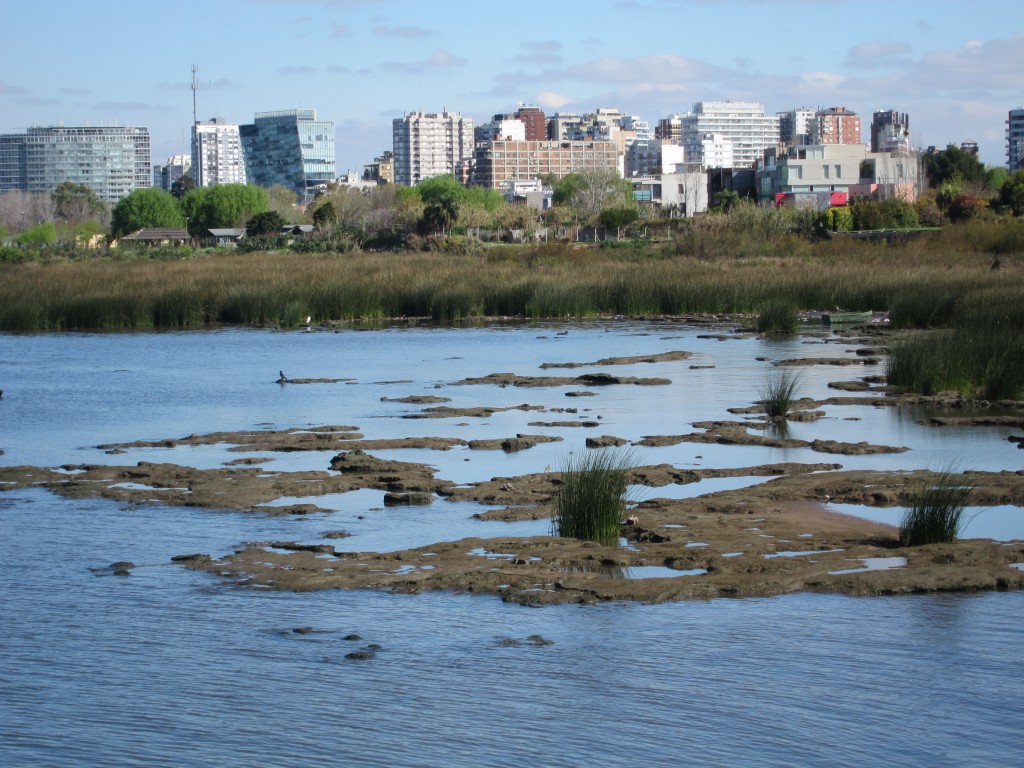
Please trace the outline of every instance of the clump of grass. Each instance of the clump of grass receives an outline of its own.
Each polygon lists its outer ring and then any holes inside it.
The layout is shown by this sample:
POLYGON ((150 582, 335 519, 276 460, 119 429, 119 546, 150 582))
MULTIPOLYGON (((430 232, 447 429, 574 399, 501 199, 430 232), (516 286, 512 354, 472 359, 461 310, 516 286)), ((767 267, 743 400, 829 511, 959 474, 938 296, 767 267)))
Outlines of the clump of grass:
POLYGON ((570 456, 560 470, 560 484, 554 499, 552 522, 553 535, 595 542, 612 547, 618 543, 633 462, 629 453, 600 450, 570 456))
POLYGON ((787 367, 766 375, 764 383, 758 388, 759 404, 763 406, 767 416, 772 419, 785 420, 789 415, 802 387, 800 377, 787 367))
POLYGON ((917 546, 926 544, 952 542, 957 540, 962 526, 964 513, 973 485, 961 475, 947 469, 929 476, 913 496, 910 506, 905 509, 900 522, 900 542, 905 546, 917 546))
POLYGON ((798 314, 798 308, 793 302, 783 299, 769 299, 762 307, 757 323, 758 332, 783 333, 793 333, 796 329, 798 314))

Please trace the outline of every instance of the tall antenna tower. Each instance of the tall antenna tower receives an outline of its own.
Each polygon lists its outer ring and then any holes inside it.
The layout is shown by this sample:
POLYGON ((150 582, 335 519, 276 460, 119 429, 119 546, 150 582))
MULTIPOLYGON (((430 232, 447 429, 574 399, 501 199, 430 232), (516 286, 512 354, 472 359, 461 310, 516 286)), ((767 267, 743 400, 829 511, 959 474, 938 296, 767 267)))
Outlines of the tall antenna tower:
POLYGON ((195 124, 197 121, 196 94, 199 87, 198 79, 197 78, 198 66, 194 64, 191 67, 192 76, 191 89, 193 93, 193 123, 195 124))

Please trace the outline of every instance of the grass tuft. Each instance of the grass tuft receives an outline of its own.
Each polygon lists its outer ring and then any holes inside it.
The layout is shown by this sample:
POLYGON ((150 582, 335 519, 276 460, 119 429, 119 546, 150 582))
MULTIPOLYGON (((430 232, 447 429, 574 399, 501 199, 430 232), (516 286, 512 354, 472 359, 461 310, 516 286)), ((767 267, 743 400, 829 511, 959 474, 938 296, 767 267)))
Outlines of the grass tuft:
POLYGON ((900 524, 900 542, 905 546, 918 546, 927 544, 953 542, 957 540, 963 523, 963 516, 973 485, 961 475, 948 469, 928 476, 913 497, 910 506, 905 509, 900 524))
POLYGON ((759 398, 758 403, 762 405, 767 416, 772 419, 786 420, 789 415, 802 387, 800 377, 789 368, 781 368, 767 374, 764 382, 757 390, 759 398))
POLYGON ((779 333, 793 333, 796 329, 799 309, 794 303, 785 299, 770 299, 762 306, 757 323, 758 332, 779 333))
POLYGON ((596 542, 610 547, 618 544, 630 477, 633 466, 631 454, 606 450, 598 450, 570 456, 560 470, 560 484, 554 499, 552 522, 552 535, 596 542))

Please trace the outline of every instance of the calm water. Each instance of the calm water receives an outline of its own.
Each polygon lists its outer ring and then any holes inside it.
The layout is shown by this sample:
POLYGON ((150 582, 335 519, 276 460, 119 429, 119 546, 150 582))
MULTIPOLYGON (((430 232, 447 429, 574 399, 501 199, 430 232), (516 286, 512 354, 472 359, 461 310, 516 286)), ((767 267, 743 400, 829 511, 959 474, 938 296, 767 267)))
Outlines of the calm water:
MULTIPOLYGON (((820 595, 648 606, 521 608, 491 598, 441 594, 398 596, 372 592, 284 594, 235 589, 167 563, 172 555, 193 552, 225 553, 241 542, 285 538, 317 542, 324 531, 344 528, 354 536, 331 543, 350 549, 391 549, 465 536, 544 531, 467 519, 478 507, 437 502, 427 510, 382 510, 380 493, 362 492, 317 500, 335 513, 299 519, 273 519, 231 512, 62 500, 42 491, 0 492, 0 600, 0 766, 255 766, 364 765, 368 766, 1019 765, 1024 679, 1019 662, 1024 595, 1017 593, 860 599, 820 595), (138 564, 130 578, 93 573, 119 559, 138 564), (344 655, 372 643, 382 647, 371 661, 350 661, 344 655), (525 640, 536 633, 553 642, 539 647, 525 640)), ((483 438, 525 433, 559 433, 566 441, 519 453, 392 451, 390 457, 431 462, 442 475, 462 482, 539 471, 596 433, 628 438, 688 432, 692 421, 731 418, 726 408, 751 404, 766 365, 757 357, 845 356, 848 344, 700 339, 686 328, 618 324, 318 333, 243 331, 153 334, 0 336, 0 463, 50 465, 158 460, 212 467, 241 455, 217 446, 104 453, 97 444, 226 430, 352 424, 370 438, 415 434, 483 438), (694 351, 692 361, 608 369, 613 374, 670 377, 672 387, 617 387, 588 398, 566 399, 563 390, 448 385, 456 379, 502 371, 538 375, 541 362, 583 361, 675 349, 694 351), (441 393, 456 405, 579 407, 576 415, 513 411, 482 419, 408 420, 415 407, 380 398, 441 393), (273 383, 281 369, 290 377, 349 378, 350 383, 281 387, 273 383), (598 417, 598 430, 532 427, 527 422, 598 417)), ((768 461, 836 461, 848 467, 913 470, 956 458, 965 468, 1020 469, 1021 454, 1001 430, 934 430, 893 409, 835 408, 823 422, 795 425, 795 435, 907 445, 913 450, 898 456, 832 457, 811 452, 685 444, 641 451, 640 460, 688 466, 752 466, 768 461)), ((804 372, 808 396, 825 396, 827 381, 870 373, 863 368, 814 368, 804 372)), ((267 465, 275 469, 325 468, 330 454, 287 454, 267 465)), ((1005 525, 987 523, 983 536, 1016 537, 1021 509, 998 508, 1005 525)), ((701 483, 664 492, 702 494, 717 487, 701 483)))

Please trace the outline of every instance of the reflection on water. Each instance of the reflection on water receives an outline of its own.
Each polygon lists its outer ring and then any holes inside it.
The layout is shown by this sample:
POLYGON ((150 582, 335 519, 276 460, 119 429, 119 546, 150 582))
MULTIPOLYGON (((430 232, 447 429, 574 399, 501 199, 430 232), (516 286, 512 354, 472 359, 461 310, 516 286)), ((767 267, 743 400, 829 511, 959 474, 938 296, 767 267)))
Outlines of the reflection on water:
MULTIPOLYGON (((305 499, 331 512, 288 517, 62 498, 34 490, 0 493, 0 596, 5 610, 0 627, 0 764, 13 766, 120 765, 428 766, 532 765, 1010 765, 1019 762, 1019 728, 1010 713, 1024 711, 1024 675, 1018 662, 1024 595, 1017 593, 866 598, 803 594, 760 600, 524 608, 473 595, 348 592, 290 593, 238 589, 169 563, 173 555, 203 551, 217 557, 249 541, 327 542, 348 551, 398 549, 472 535, 546 535, 548 521, 508 524, 472 519, 485 506, 438 501, 426 508, 384 508, 378 491, 305 499), (551 646, 500 642, 534 635, 553 641, 551 646), (422 728, 424 713, 447 726, 443 734, 422 728), (134 562, 129 576, 115 576, 111 563, 134 562), (372 646, 374 658, 354 662, 346 656, 372 646)), ((445 478, 461 483, 542 471, 598 433, 625 438, 686 433, 694 421, 734 419, 727 408, 751 404, 767 361, 810 355, 802 340, 706 339, 681 325, 625 323, 324 333, 229 330, 197 333, 0 335, 4 398, 0 402, 0 460, 5 466, 170 461, 210 468, 243 456, 222 445, 106 453, 98 444, 248 429, 351 425, 373 439, 413 435, 491 439, 525 433, 564 438, 517 454, 465 450, 380 452, 390 458, 428 462, 445 478), (565 390, 452 385, 452 381, 502 371, 536 375, 542 362, 592 360, 675 349, 693 351, 688 362, 624 366, 613 374, 670 377, 671 387, 605 387, 589 398, 566 399, 565 390), (414 407, 380 398, 442 394, 452 407, 537 405, 578 410, 565 419, 601 417, 598 429, 530 427, 538 414, 511 410, 480 419, 400 419, 414 407), (348 378, 351 383, 283 387, 274 383, 279 369, 293 377, 348 378)), ((913 469, 960 458, 963 468, 1017 469, 1020 453, 1000 429, 950 431, 921 426, 894 409, 827 407, 825 420, 791 425, 794 436, 908 445, 907 454, 838 458, 848 468, 913 469)), ((768 462, 834 460, 814 452, 683 443, 640 452, 641 461, 687 467, 749 467, 768 462)), ((326 468, 332 453, 264 455, 264 472, 326 468)), ((805 395, 826 398, 828 381, 851 374, 821 367, 806 371, 805 395)), ((993 508, 1001 534, 1017 536, 1018 508, 993 508)), ((677 487, 699 493, 758 477, 677 487)), ((844 344, 816 344, 812 355, 846 355, 844 344)))

